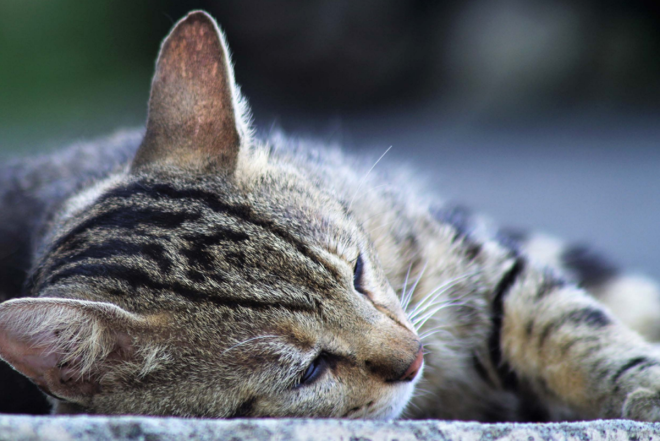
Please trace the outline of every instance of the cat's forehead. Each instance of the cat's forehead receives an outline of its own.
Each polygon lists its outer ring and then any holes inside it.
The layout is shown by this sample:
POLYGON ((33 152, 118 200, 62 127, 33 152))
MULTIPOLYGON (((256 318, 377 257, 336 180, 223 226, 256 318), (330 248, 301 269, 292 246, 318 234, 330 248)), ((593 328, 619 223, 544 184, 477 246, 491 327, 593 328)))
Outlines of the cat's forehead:
MULTIPOLYGON (((256 185, 250 185, 248 190, 220 176, 206 175, 199 176, 171 173, 142 176, 113 176, 93 186, 69 200, 61 211, 60 222, 73 225, 82 223, 88 225, 104 220, 95 217, 99 213, 124 211, 122 218, 132 218, 135 222, 147 225, 151 223, 165 225, 168 218, 178 219, 186 213, 188 219, 194 220, 202 214, 210 216, 206 223, 209 228, 215 227, 214 221, 223 222, 247 222, 259 227, 269 227, 277 224, 290 232, 312 240, 318 235, 356 236, 356 225, 348 215, 346 207, 335 195, 307 182, 299 177, 280 172, 261 175, 256 185), (144 218, 148 208, 154 213, 153 222, 144 218)), ((86 228, 78 226, 75 231, 86 228)), ((117 227, 123 227, 119 221, 117 227)))
POLYGON ((312 308, 324 293, 340 290, 346 276, 341 269, 357 250, 348 231, 340 226, 340 220, 331 220, 326 215, 306 210, 305 204, 286 203, 259 193, 242 194, 221 179, 155 179, 151 178, 119 183, 103 190, 88 207, 65 221, 69 224, 54 240, 36 275, 37 289, 64 283, 98 287, 99 292, 144 293, 171 291, 189 299, 211 299, 216 302, 249 302, 256 305, 278 302, 294 309, 312 308))

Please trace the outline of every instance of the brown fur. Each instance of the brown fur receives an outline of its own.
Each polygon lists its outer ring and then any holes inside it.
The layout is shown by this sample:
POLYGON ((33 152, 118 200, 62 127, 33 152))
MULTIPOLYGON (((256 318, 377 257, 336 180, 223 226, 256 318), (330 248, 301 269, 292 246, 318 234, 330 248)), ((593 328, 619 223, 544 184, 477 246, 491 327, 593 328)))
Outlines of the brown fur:
MULTIPOLYGON (((53 397, 56 413, 142 414, 221 417, 295 416, 393 418, 402 414, 420 377, 420 340, 426 350, 422 394, 412 398, 408 416, 484 420, 540 420, 607 417, 657 419, 660 359, 652 347, 570 279, 570 267, 551 253, 540 253, 532 240, 511 245, 486 221, 440 204, 418 188, 405 172, 371 173, 370 163, 353 160, 332 149, 277 136, 263 143, 252 136, 222 37, 211 17, 196 11, 178 23, 163 44, 152 87, 146 134, 132 162, 119 164, 95 181, 70 192, 37 235, 38 243, 25 297, 0 304, 0 356, 53 397), (315 381, 303 381, 312 366, 324 366, 315 381)), ((591 291, 604 290, 611 280, 600 279, 591 291)))

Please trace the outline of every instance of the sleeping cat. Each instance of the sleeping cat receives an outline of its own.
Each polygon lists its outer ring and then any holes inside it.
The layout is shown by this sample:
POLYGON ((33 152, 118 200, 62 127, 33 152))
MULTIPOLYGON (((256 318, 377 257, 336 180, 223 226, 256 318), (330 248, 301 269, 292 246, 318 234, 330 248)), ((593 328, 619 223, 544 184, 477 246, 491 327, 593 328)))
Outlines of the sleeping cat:
MULTIPOLYGON (((0 305, 0 357, 49 396, 55 413, 139 414, 229 418, 274 416, 372 418, 396 418, 409 406, 406 416, 496 421, 619 418, 660 421, 660 354, 648 341, 660 337, 660 297, 653 283, 619 274, 579 248, 565 247, 551 238, 501 231, 462 208, 445 206, 414 186, 409 176, 395 170, 380 173, 367 162, 344 156, 341 152, 280 136, 258 141, 251 132, 246 106, 234 82, 226 45, 212 17, 195 11, 178 23, 161 47, 151 91, 146 133, 127 132, 51 155, 7 164, 0 175, 1 217, 0 295, 7 300, 0 305), (630 315, 625 306, 653 303, 642 314, 630 315), (608 302, 617 308, 617 316, 603 304, 608 302), (412 396, 418 382, 423 393, 412 396)), ((20 383, 8 372, 1 381, 6 389, 20 383)), ((24 397, 3 395, 5 410, 24 397)))

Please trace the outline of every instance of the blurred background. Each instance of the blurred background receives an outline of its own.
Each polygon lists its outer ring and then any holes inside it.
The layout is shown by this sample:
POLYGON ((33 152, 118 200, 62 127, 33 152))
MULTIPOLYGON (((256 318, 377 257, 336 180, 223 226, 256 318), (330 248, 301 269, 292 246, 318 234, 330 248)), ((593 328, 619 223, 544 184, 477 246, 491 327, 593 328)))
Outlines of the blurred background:
POLYGON ((237 77, 253 108, 256 127, 263 137, 277 127, 291 133, 319 138, 377 156, 392 146, 379 168, 403 162, 421 170, 440 194, 490 215, 501 224, 550 232, 569 240, 593 244, 620 265, 660 278, 660 4, 655 0, 442 0, 260 0, 184 1, 166 0, 22 1, 0 0, 0 158, 55 149, 70 142, 106 134, 120 127, 139 127, 144 123, 151 73, 160 42, 174 23, 191 9, 204 8, 220 21, 234 54, 237 77))

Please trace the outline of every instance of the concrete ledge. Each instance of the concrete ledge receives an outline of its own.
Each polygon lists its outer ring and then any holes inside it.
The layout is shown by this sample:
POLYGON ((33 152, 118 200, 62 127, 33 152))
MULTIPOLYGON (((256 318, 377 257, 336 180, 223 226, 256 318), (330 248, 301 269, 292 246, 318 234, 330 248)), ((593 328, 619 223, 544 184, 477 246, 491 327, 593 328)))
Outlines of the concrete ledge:
POLYGON ((548 424, 486 424, 438 421, 369 421, 293 419, 196 420, 173 418, 131 417, 36 417, 0 415, 0 440, 24 441, 41 440, 65 441, 72 440, 124 440, 145 441, 168 440, 280 440, 284 441, 311 440, 317 441, 330 440, 361 441, 376 440, 467 440, 522 440, 526 441, 545 440, 618 440, 660 440, 660 424, 649 424, 622 420, 548 424))

